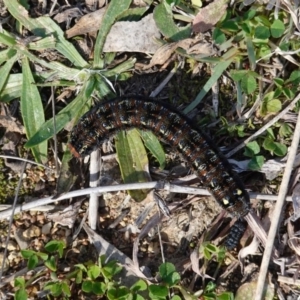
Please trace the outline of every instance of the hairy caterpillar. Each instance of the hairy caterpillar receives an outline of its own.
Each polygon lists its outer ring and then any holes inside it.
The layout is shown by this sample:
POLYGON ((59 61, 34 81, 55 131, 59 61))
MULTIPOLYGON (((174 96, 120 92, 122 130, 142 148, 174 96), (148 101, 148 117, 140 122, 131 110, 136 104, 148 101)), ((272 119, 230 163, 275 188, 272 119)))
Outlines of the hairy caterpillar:
POLYGON ((172 146, 187 162, 194 172, 199 178, 203 186, 207 187, 218 203, 230 213, 234 216, 240 218, 244 216, 249 212, 250 208, 249 196, 240 180, 233 172, 230 165, 225 157, 221 154, 216 146, 208 136, 196 126, 185 115, 174 108, 157 100, 150 98, 145 98, 138 96, 129 96, 115 99, 100 103, 84 114, 72 131, 70 135, 69 147, 75 157, 86 156, 108 139, 119 131, 134 128, 149 130, 156 134, 158 138, 172 146))

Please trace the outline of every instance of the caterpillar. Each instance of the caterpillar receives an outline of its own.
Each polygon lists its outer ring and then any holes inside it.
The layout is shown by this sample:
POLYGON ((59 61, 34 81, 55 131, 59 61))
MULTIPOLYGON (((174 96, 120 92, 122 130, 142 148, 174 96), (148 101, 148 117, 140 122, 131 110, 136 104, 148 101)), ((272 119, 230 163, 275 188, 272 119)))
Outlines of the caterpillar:
POLYGON ((229 163, 219 150, 212 140, 201 130, 185 115, 173 107, 160 101, 150 98, 146 98, 139 96, 126 96, 103 102, 95 106, 89 111, 82 116, 78 123, 72 130, 70 134, 69 147, 73 155, 78 158, 86 156, 120 130, 127 130, 134 128, 151 131, 162 141, 168 144, 182 156, 200 180, 203 186, 207 188, 219 204, 231 214, 236 217, 241 218, 248 214, 250 210, 250 205, 249 196, 240 180, 234 173, 229 163))

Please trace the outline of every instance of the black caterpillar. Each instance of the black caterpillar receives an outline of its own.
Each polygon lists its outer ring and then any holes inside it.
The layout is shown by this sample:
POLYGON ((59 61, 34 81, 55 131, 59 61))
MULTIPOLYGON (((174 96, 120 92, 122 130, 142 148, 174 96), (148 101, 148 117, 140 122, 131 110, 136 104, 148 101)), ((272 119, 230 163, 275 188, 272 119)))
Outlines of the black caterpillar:
POLYGON ((156 134, 158 138, 172 146, 187 162, 194 172, 199 178, 203 186, 207 187, 219 204, 234 216, 241 218, 250 212, 250 203, 248 194, 239 178, 234 174, 228 161, 220 152, 217 147, 207 135, 193 124, 191 120, 182 113, 169 105, 150 98, 145 98, 138 96, 129 96, 115 99, 100 103, 85 114, 71 132, 69 146, 72 152, 75 157, 86 156, 119 131, 134 128, 149 130, 156 134))

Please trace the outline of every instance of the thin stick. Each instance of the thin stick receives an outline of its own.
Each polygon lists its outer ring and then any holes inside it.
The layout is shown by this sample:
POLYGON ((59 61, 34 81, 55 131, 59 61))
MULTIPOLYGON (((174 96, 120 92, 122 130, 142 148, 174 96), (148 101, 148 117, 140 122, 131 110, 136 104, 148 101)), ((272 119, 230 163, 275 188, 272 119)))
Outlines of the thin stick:
MULTIPOLYGON (((299 112, 294 135, 287 161, 279 192, 278 199, 276 203, 273 215, 273 220, 271 224, 269 232, 262 262, 258 279, 258 283, 256 291, 255 299, 258 300, 262 299, 266 276, 272 252, 273 246, 282 209, 287 191, 290 178, 300 138, 300 112, 299 112)), ((294 99, 300 99, 300 93, 299 95, 294 99)))
MULTIPOLYGON (((99 187, 76 190, 62 195, 58 198, 52 196, 44 198, 34 200, 29 203, 22 204, 16 207, 15 214, 19 213, 23 211, 32 210, 36 210, 37 208, 41 211, 48 211, 55 208, 47 207, 47 205, 54 202, 63 200, 74 197, 78 197, 88 195, 91 193, 95 193, 114 192, 122 190, 150 189, 156 188, 157 189, 165 190, 169 192, 180 193, 192 194, 204 196, 211 196, 208 190, 202 188, 182 186, 174 184, 165 183, 163 184, 160 182, 146 182, 148 183, 124 184, 109 186, 103 186, 99 187)), ((254 193, 250 193, 250 199, 263 200, 276 201, 278 197, 277 195, 262 194, 254 193)), ((0 220, 6 218, 10 216, 12 212, 11 205, 0 205, 0 220)), ((286 197, 286 201, 292 201, 292 196, 286 197)))
MULTIPOLYGON (((98 148, 97 150, 92 152, 91 154, 90 169, 90 187, 96 187, 99 185, 100 181, 100 151, 98 148)), ((89 224, 92 230, 96 230, 98 222, 98 216, 99 198, 99 194, 97 193, 92 193, 90 194, 89 207, 89 224)))

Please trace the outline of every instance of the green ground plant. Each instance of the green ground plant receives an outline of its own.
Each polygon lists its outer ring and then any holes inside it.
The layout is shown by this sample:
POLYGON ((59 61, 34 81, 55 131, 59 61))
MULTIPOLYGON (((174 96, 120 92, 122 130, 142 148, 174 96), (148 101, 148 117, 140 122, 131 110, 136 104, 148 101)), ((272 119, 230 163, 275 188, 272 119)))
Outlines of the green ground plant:
MULTIPOLYGON (((35 296, 30 294, 30 287, 35 280, 44 277, 50 279, 43 284, 43 289, 50 298, 57 297, 61 299, 72 299, 72 290, 80 290, 86 294, 101 296, 105 299, 114 300, 142 300, 146 299, 159 300, 167 299, 176 300, 184 299, 187 300, 198 300, 200 295, 205 300, 215 299, 220 300, 229 300, 233 299, 232 293, 228 293, 216 294, 216 286, 213 282, 209 282, 204 289, 194 293, 189 292, 185 287, 180 284, 181 276, 176 270, 174 265, 168 262, 160 265, 158 272, 159 283, 154 284, 148 283, 141 279, 136 282, 130 287, 122 286, 114 277, 121 272, 122 268, 116 261, 106 261, 105 256, 100 256, 97 262, 89 261, 71 266, 69 272, 62 271, 59 267, 60 260, 64 259, 66 245, 61 241, 51 241, 45 245, 44 253, 31 250, 22 250, 21 253, 24 259, 27 260, 27 268, 32 271, 39 266, 45 266, 44 270, 38 273, 27 280, 23 277, 17 277, 14 282, 15 292, 14 300, 26 300, 30 297, 35 296)), ((203 252, 205 259, 205 268, 215 258, 219 265, 224 258, 225 250, 208 243, 204 244, 200 251, 203 252)))

